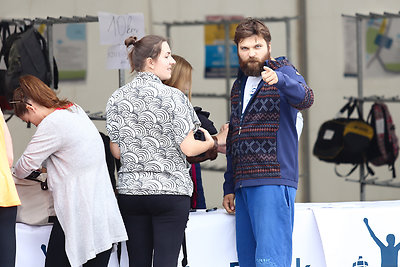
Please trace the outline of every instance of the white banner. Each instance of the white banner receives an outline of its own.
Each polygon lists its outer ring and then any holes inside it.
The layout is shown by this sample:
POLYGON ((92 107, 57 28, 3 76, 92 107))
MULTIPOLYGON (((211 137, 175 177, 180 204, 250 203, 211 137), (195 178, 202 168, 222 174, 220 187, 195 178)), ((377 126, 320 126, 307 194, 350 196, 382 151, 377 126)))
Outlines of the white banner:
MULTIPOLYGON (((307 267, 384 266, 398 267, 398 254, 400 247, 400 228, 398 223, 400 218, 400 201, 382 201, 377 202, 321 203, 296 204, 293 238, 293 256, 292 267, 307 267)), ((235 231, 235 216, 227 214, 223 209, 209 212, 199 210, 190 214, 186 232, 188 263, 187 267, 234 267, 239 266, 237 262, 235 231)), ((16 267, 40 267, 44 266, 46 247, 52 226, 30 226, 17 223, 17 262, 16 267)), ((128 259, 125 244, 123 243, 120 267, 128 267, 128 259)), ((109 267, 118 267, 117 252, 112 252, 109 267)), ((178 266, 181 266, 182 252, 179 258, 178 266)))
POLYGON ((310 204, 306 204, 296 203, 295 210, 295 214, 293 234, 293 252, 292 267, 303 267, 307 266, 318 267, 326 267, 325 259, 323 249, 317 224, 314 217, 312 207, 311 209, 310 204))
MULTIPOLYGON (((219 210, 208 212, 204 210, 199 210, 190 214, 186 232, 186 241, 187 247, 188 267, 202 267, 207 266, 230 267, 238 266, 237 263, 235 233, 235 217, 227 214, 224 210, 219 210)), ((48 241, 52 226, 32 226, 20 223, 17 223, 17 252, 16 267, 43 267, 44 265, 48 241)), ((117 252, 113 250, 108 267, 129 267, 125 241, 122 245, 121 262, 118 264, 117 252)), ((178 267, 182 266, 181 262, 183 255, 181 251, 178 263, 178 267)))
POLYGON ((395 201, 393 202, 382 202, 350 203, 327 207, 315 208, 313 210, 318 227, 326 260, 326 267, 349 266, 365 266, 354 264, 358 261, 363 262, 367 262, 369 266, 398 266, 398 252, 400 248, 400 229, 399 225, 400 209, 400 202, 395 201))

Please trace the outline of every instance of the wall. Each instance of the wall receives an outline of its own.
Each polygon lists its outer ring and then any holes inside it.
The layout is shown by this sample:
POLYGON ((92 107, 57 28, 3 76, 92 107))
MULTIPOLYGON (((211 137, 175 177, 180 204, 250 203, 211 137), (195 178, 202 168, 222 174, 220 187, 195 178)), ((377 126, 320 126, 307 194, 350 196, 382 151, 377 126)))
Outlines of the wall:
MULTIPOLYGON (((314 89, 315 103, 309 112, 309 127, 310 152, 315 141, 318 129, 322 122, 333 117, 337 111, 344 103, 343 96, 355 96, 357 92, 357 83, 355 78, 343 78, 344 55, 343 50, 342 14, 353 15, 357 13, 381 12, 386 11, 395 13, 399 12, 398 0, 383 0, 378 2, 370 0, 337 1, 317 0, 308 0, 306 4, 307 36, 308 83, 314 89)), ((120 14, 142 12, 145 16, 146 32, 165 35, 165 27, 152 22, 164 22, 204 20, 207 15, 237 15, 261 17, 303 16, 297 12, 298 1, 256 0, 243 1, 233 0, 212 1, 176 0, 165 1, 161 0, 131 1, 121 0, 117 3, 108 1, 70 1, 22 0, 18 1, 2 0, 2 7, 0 11, 0 18, 23 18, 97 15, 98 11, 120 14)), ((83 82, 60 82, 59 96, 65 96, 81 105, 85 110, 96 111, 104 111, 107 99, 118 86, 118 71, 105 69, 106 47, 99 44, 98 23, 88 23, 88 67, 87 80, 83 82)), ((171 43, 172 51, 187 58, 194 65, 193 82, 193 93, 216 93, 221 94, 225 92, 225 79, 203 79, 204 57, 203 26, 174 27, 171 32, 171 43)), ((334 174, 333 165, 322 162, 309 154, 310 166, 310 200, 314 202, 337 201, 351 201, 359 199, 359 183, 346 182, 334 174)), ((208 206, 221 206, 223 173, 204 171, 203 178, 208 206)), ((20 156, 36 127, 26 130, 26 125, 17 118, 12 118, 9 123, 10 129, 14 139, 15 157, 20 156)), ((399 78, 365 80, 365 96, 374 94, 390 96, 396 95, 399 78)), ((198 105, 211 112, 211 117, 218 129, 226 120, 226 103, 222 100, 194 98, 193 104, 198 105)), ((272 35, 272 56, 285 55, 285 37, 283 24, 269 23, 272 35)), ((397 199, 398 189, 367 186, 367 200, 397 199)), ((294 20, 291 24, 292 61, 297 67, 298 61, 298 21, 294 20)), ((224 167, 224 157, 220 156, 216 161, 204 164, 210 166, 224 167)), ((390 177, 390 173, 384 167, 376 168, 380 177, 390 177)), ((390 104, 391 114, 398 114, 397 104, 390 104)), ((105 131, 104 122, 95 121, 100 131, 105 131)), ((302 201, 302 189, 300 184, 297 201, 302 201)), ((394 115, 395 123, 400 124, 399 119, 394 115)), ((127 82, 131 77, 126 73, 127 82)), ((358 179, 356 174, 351 178, 358 179)))
MULTIPOLYGON (((344 43, 343 39, 342 14, 351 15, 358 13, 364 14, 389 12, 396 13, 400 11, 398 1, 371 1, 324 1, 312 0, 307 2, 308 22, 308 41, 307 52, 309 56, 308 83, 315 91, 315 103, 310 111, 310 139, 315 142, 319 126, 326 120, 332 118, 345 103, 344 96, 357 96, 357 78, 344 78, 344 43)), ((319 202, 332 201, 348 201, 359 200, 360 184, 348 182, 334 174, 333 164, 325 163, 311 155, 311 200, 319 202)), ((383 79, 365 77, 363 84, 364 90, 364 96, 383 95, 387 97, 398 96, 400 76, 383 79)), ((400 195, 399 189, 367 185, 366 190, 366 200, 381 200, 398 199, 400 195)), ((383 167, 374 167, 377 177, 384 180, 391 180, 391 174, 384 165, 383 167)), ((400 125, 400 103, 389 105, 395 124, 400 125)), ((369 111, 371 103, 364 103, 364 115, 369 111)), ((341 165, 340 170, 345 173, 351 165, 341 165)), ((359 179, 359 174, 357 170, 349 179, 359 179)), ((399 159, 395 167, 399 170, 399 159)))

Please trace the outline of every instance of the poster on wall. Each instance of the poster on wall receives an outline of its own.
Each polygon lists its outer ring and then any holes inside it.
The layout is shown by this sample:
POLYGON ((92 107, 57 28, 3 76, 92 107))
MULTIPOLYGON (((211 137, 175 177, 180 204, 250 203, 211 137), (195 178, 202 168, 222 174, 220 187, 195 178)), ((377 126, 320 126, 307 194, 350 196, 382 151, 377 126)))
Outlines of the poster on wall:
MULTIPOLYGON (((365 78, 384 77, 396 75, 400 75, 400 18, 370 18, 368 19, 363 19, 361 25, 361 45, 363 70, 365 78)), ((357 76, 357 58, 356 25, 356 19, 352 17, 343 17, 344 37, 345 65, 344 76, 357 76)))
MULTIPOLYGON (((225 27, 224 22, 220 24, 209 24, 204 26, 205 46, 205 78, 226 78, 225 50, 225 27)), ((229 48, 230 70, 231 77, 236 77, 239 65, 238 61, 237 52, 237 48, 233 41, 235 30, 238 24, 233 22, 229 27, 229 48)), ((214 16, 207 16, 205 20, 215 22, 221 21, 240 20, 244 17, 240 16, 221 16, 218 15, 214 16)))
POLYGON ((138 13, 119 15, 103 12, 99 12, 98 15, 99 19, 100 37, 100 43, 104 45, 110 45, 107 52, 107 69, 129 69, 129 63, 127 57, 127 50, 124 44, 125 39, 131 36, 135 36, 139 39, 145 35, 144 24, 144 16, 142 13, 138 13))
POLYGON ((56 60, 59 73, 59 80, 83 80, 86 78, 87 66, 87 47, 86 24, 80 23, 73 23, 69 24, 57 24, 53 26, 53 39, 54 57, 56 60))

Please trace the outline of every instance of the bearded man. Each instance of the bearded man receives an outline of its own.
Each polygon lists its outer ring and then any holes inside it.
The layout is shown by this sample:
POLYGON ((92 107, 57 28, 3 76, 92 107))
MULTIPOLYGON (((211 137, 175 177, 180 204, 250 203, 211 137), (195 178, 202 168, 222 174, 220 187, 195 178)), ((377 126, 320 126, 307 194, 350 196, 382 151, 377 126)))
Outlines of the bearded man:
POLYGON ((252 18, 246 18, 237 26, 234 40, 237 46, 240 66, 239 74, 231 90, 231 114, 227 139, 227 170, 225 174, 223 205, 227 212, 236 215, 236 234, 238 258, 240 267, 290 267, 292 259, 292 239, 295 197, 298 184, 298 134, 296 130, 296 118, 299 110, 307 109, 313 104, 314 98, 313 93, 295 67, 285 57, 271 58, 271 37, 269 29, 260 21, 252 18))

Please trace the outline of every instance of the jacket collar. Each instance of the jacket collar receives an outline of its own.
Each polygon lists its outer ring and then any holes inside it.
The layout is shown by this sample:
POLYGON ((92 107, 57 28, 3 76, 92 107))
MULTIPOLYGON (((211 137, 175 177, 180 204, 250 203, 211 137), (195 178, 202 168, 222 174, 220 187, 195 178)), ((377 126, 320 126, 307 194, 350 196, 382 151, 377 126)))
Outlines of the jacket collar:
POLYGON ((137 72, 137 76, 135 77, 139 78, 155 82, 162 83, 162 82, 158 76, 150 72, 137 72))

